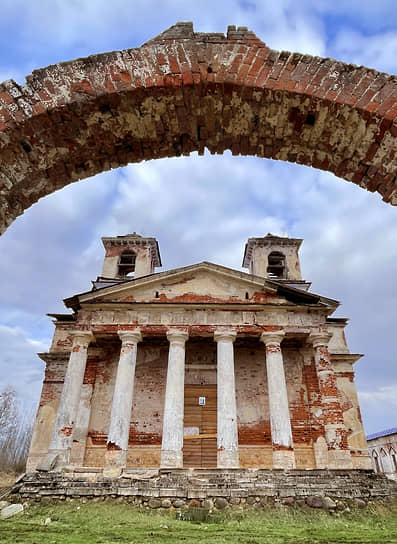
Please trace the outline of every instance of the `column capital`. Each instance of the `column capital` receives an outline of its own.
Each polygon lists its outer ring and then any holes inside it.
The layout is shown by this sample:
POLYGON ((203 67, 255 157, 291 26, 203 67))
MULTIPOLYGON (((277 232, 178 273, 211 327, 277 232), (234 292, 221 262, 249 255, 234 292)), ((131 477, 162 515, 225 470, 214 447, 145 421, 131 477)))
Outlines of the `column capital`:
POLYGON ((236 331, 232 330, 216 330, 214 333, 214 341, 217 342, 234 342, 236 338, 237 334, 236 331))
POLYGON ((169 329, 166 334, 167 338, 170 343, 181 343, 185 344, 189 337, 189 333, 187 331, 176 329, 169 329))
POLYGON ((72 339, 73 344, 79 343, 88 345, 91 342, 95 340, 95 337, 92 331, 86 330, 88 331, 75 330, 71 331, 70 335, 72 339))
POLYGON ((126 342, 137 343, 142 341, 142 337, 140 329, 136 329, 134 330, 120 330, 118 331, 118 335, 122 342, 122 343, 126 342))
POLYGON ((277 331, 266 331, 262 332, 260 339, 265 345, 270 344, 280 344, 283 339, 285 335, 285 333, 282 329, 277 331))
POLYGON ((313 348, 316 348, 322 346, 328 346, 329 340, 331 339, 332 335, 331 333, 325 332, 320 332, 312 331, 309 335, 308 339, 311 344, 312 342, 313 348))

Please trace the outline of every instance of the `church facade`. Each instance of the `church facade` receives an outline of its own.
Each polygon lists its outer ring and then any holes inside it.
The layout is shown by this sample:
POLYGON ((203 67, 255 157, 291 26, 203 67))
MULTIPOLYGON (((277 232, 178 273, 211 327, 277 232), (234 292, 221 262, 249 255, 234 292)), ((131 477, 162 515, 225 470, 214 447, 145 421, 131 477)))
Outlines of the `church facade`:
POLYGON ((371 469, 355 386, 353 364, 362 356, 350 353, 343 333, 348 319, 331 317, 339 302, 309 292, 310 284, 301 279, 299 251, 302 240, 268 235, 261 238, 250 238, 245 247, 243 265, 248 271, 242 272, 207 262, 163 272, 154 271, 162 265, 157 239, 133 234, 103 239, 105 257, 102 272, 89 291, 64 300, 71 313, 53 314, 55 330, 50 351, 39 355, 47 367, 27 467, 28 471, 83 467, 85 471, 99 470, 106 476, 116 478, 129 469, 194 467, 286 469, 371 469))

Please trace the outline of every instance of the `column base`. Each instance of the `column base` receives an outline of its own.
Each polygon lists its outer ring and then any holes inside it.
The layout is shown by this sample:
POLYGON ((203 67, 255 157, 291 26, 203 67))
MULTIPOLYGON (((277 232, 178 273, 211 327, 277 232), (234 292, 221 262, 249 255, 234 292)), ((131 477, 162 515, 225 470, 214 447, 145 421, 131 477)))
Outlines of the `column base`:
POLYGON ((161 450, 161 461, 160 468, 183 468, 183 452, 180 450, 161 450))
POLYGON ((238 450, 218 450, 217 455, 217 468, 239 468, 239 454, 238 450))
POLYGON ((328 450, 328 468, 333 469, 353 469, 353 464, 350 452, 349 450, 328 450))
POLYGON ((42 459, 37 465, 36 470, 40 471, 44 471, 61 470, 65 467, 69 465, 70 461, 70 450, 63 451, 49 451, 42 459))
POLYGON ((313 447, 316 464, 316 469, 324 469, 328 468, 329 461, 328 458, 328 447, 325 439, 322 435, 313 443, 313 447))
POLYGON ((273 450, 273 468, 278 469, 296 469, 295 455, 293 450, 273 450))
POLYGON ((111 466, 106 466, 108 467, 104 467, 102 475, 107 478, 115 478, 113 479, 119 478, 123 470, 123 467, 111 466))
POLYGON ((116 478, 120 476, 122 471, 126 466, 127 456, 127 451, 123 450, 108 449, 105 454, 105 460, 104 464, 103 475, 110 478, 116 478))

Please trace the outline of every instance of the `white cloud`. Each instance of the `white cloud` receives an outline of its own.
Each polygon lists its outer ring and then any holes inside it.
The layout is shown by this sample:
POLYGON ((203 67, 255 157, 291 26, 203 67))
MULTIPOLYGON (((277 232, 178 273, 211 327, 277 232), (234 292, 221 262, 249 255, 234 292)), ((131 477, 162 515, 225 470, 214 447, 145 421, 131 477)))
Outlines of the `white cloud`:
POLYGON ((289 0, 250 2, 251 9, 237 0, 219 0, 216 10, 211 0, 198 2, 182 2, 178 0, 136 0, 132 2, 125 0, 96 0, 94 8, 92 0, 64 1, 45 0, 26 2, 22 0, 3 0, 2 5, 3 39, 11 29, 6 21, 17 20, 12 38, 14 53, 12 58, 3 57, 5 65, 10 67, 10 73, 14 70, 14 57, 18 56, 27 74, 32 70, 46 65, 104 51, 124 49, 138 46, 157 35, 178 21, 193 21, 196 32, 226 32, 228 25, 247 26, 256 32, 270 47, 313 54, 323 54, 325 49, 324 25, 321 18, 311 6, 289 0))
POLYGON ((366 392, 362 391, 358 393, 361 402, 370 403, 383 403, 387 402, 397 407, 397 383, 381 387, 376 390, 366 392))
POLYGON ((369 35, 350 28, 346 28, 339 32, 332 43, 332 51, 336 58, 353 64, 362 65, 382 71, 394 74, 397 72, 397 30, 369 35))
POLYGON ((397 381, 389 385, 380 387, 367 391, 359 391, 358 396, 367 435, 368 434, 396 426, 397 394, 397 381))

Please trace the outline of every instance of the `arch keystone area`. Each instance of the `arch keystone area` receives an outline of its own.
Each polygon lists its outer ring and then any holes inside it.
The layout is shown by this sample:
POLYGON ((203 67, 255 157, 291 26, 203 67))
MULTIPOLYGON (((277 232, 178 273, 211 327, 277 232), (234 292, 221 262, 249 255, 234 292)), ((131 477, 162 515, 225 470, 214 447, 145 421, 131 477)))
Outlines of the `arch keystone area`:
POLYGON ((397 80, 395 76, 325 58, 271 50, 247 28, 230 26, 227 33, 195 33, 192 23, 178 23, 139 48, 101 54, 58 64, 34 71, 21 87, 11 79, 0 84, 0 233, 16 218, 40 198, 74 181, 130 163, 163 157, 187 155, 194 151, 203 154, 206 147, 212 154, 231 150, 234 155, 249 155, 289 161, 329 171, 368 190, 380 193, 386 202, 397 205, 397 80))

